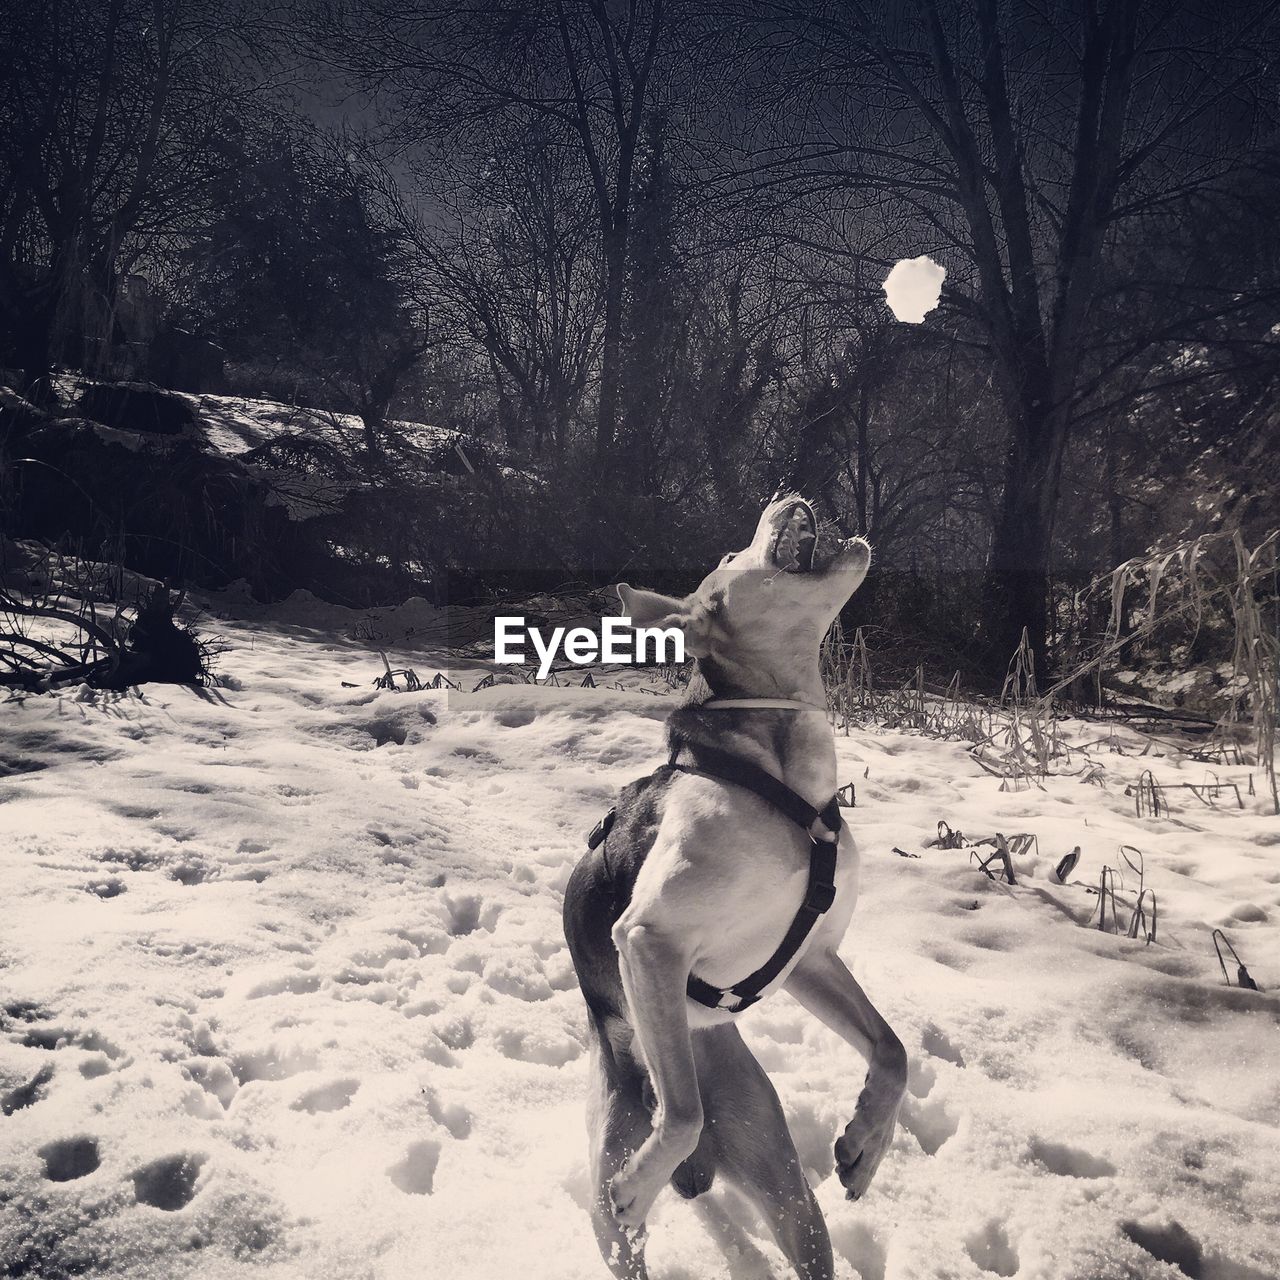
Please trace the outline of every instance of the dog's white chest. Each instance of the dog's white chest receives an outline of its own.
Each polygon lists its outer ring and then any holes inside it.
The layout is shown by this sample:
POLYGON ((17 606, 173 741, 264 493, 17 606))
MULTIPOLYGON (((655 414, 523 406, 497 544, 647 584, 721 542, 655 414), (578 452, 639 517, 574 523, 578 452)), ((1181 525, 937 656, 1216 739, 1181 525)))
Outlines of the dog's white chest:
MULTIPOLYGON (((757 971, 772 958, 787 935, 804 900, 810 872, 810 847, 793 825, 759 804, 729 814, 722 809, 715 824, 697 821, 678 839, 655 847, 640 874, 629 914, 666 927, 689 944, 692 974, 715 987, 729 988, 757 971)), ((836 892, 831 908, 820 915, 799 949, 764 993, 765 997, 780 988, 791 970, 814 945, 835 946, 844 934, 852 916, 858 892, 858 850, 848 827, 841 831, 834 877, 836 892)), ((703 1026, 722 1021, 733 1014, 688 1002, 690 1025, 703 1026)))
MULTIPOLYGON (((772 955, 790 927, 804 899, 810 874, 808 850, 797 856, 794 840, 779 841, 769 852, 757 846, 728 879, 714 929, 708 933, 703 949, 708 968, 723 962, 737 971, 734 981, 744 976, 742 962, 750 973, 772 955)), ((841 834, 834 876, 836 895, 831 907, 819 917, 809 936, 829 937, 836 928, 842 935, 854 908, 858 885, 858 858, 856 844, 846 829, 841 834)), ((715 981, 708 972, 707 981, 715 981)))

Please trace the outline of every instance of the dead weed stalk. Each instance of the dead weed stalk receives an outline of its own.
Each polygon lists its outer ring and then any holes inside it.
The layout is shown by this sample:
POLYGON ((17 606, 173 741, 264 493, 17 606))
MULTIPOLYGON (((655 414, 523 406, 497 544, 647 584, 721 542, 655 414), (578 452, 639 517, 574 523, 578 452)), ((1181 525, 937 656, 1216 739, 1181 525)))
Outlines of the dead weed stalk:
POLYGON ((1110 590, 1110 611, 1104 637, 1096 652, 1042 695, 1047 703, 1063 688, 1085 675, 1105 669, 1125 647, 1150 637, 1158 626, 1178 618, 1188 621, 1198 630, 1210 606, 1218 606, 1232 619, 1231 700, 1212 737, 1200 753, 1243 763, 1256 763, 1265 777, 1275 813, 1280 814, 1280 781, 1277 777, 1276 748, 1280 675, 1280 590, 1277 551, 1280 546, 1280 530, 1273 531, 1251 550, 1238 530, 1203 534, 1166 550, 1131 559, 1089 585, 1077 597, 1078 607, 1096 590, 1110 590), (1234 730, 1246 726, 1253 741, 1253 761, 1247 761, 1236 744, 1234 730), (1145 586, 1145 598, 1139 598, 1135 617, 1134 595, 1145 586))

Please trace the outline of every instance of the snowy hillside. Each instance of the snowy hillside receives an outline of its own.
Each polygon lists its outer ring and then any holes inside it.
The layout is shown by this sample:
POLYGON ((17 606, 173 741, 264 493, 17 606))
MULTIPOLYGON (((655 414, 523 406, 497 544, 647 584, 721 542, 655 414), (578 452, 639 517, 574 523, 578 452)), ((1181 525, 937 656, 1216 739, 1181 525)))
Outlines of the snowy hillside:
MULTIPOLYGON (((65 373, 54 379, 55 388, 68 404, 76 402, 87 389, 102 387, 109 394, 114 390, 122 393, 135 392, 144 397, 158 398, 176 406, 185 406, 197 435, 212 451, 228 457, 236 457, 297 434, 348 449, 358 444, 364 428, 358 417, 351 414, 302 406, 271 399, 203 393, 195 394, 168 390, 145 383, 112 383, 65 373)), ((457 432, 420 423, 391 420, 386 424, 402 439, 420 449, 440 447, 463 439, 457 432)), ((134 429, 146 432, 156 429, 145 417, 134 429)))
MULTIPOLYGON (((209 394, 193 395, 176 393, 192 407, 200 424, 200 428, 210 447, 226 456, 237 456, 292 434, 330 440, 336 444, 350 447, 359 441, 363 426, 353 415, 289 405, 275 400, 209 394)), ((422 424, 394 421, 387 423, 403 439, 421 449, 429 449, 462 439, 457 432, 422 424)))
MULTIPOLYGON (((657 765, 668 698, 627 690, 502 686, 476 693, 377 693, 380 661, 316 618, 226 622, 228 688, 204 693, 154 685, 126 697, 85 691, 6 701, 0 733, 0 1271, 10 1275, 66 1275, 598 1280, 605 1275, 586 1217, 584 1012, 560 931, 560 895, 589 830, 621 784, 657 765)), ((1124 786, 1150 767, 1163 782, 1199 781, 1206 771, 1118 730, 1119 752, 1094 747, 1106 785, 1055 777, 1040 791, 1006 792, 957 745, 873 730, 837 739, 842 782, 855 782, 865 889, 843 952, 911 1054, 910 1092, 897 1139, 865 1201, 845 1202, 831 1151, 862 1083, 863 1063, 784 995, 747 1014, 743 1032, 774 1079, 831 1229, 839 1275, 867 1280, 1119 1280, 1123 1277, 1267 1280, 1280 1268, 1280 964, 1280 824, 1257 798, 1209 809, 1183 791, 1170 818, 1139 818, 1124 786), (1161 914, 1153 946, 1085 927, 1098 899, 1085 891, 1123 843, 1141 849, 1161 914), (1040 851, 1015 858, 1017 888, 985 880, 962 851, 924 847, 941 819, 972 836, 1034 832, 1040 851), (1226 988, 1209 938, 1223 925, 1265 992, 1226 988), (1074 845, 1083 849, 1074 884, 1056 885, 1050 869, 1074 845)), ((650 1267, 658 1280, 707 1280, 788 1274, 746 1207, 719 1187, 693 1205, 664 1192, 651 1219, 650 1267)), ((446 659, 406 648, 389 655, 429 679, 446 659)), ((1135 876, 1117 894, 1127 924, 1135 876)), ((1075 741, 1097 740, 1097 726, 1073 725, 1075 741)), ((1247 769, 1218 771, 1245 789, 1247 769)))

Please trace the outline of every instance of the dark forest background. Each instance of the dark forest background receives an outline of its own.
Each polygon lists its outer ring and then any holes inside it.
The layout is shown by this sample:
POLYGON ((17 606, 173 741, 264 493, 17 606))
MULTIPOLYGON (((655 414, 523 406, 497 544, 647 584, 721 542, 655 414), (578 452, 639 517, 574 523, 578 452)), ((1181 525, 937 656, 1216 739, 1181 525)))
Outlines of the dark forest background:
POLYGON ((865 534, 875 546, 875 570, 846 618, 976 679, 1001 674, 1024 629, 1034 650, 1059 666, 1105 628, 1109 602, 1075 594, 1125 560, 1197 535, 1239 528, 1251 546, 1276 526, 1280 430, 1280 17, 1274 4, 1127 0, 879 0, 792 4, 617 0, 302 3, 277 9, 227 0, 31 0, 0 12, 0 516, 10 538, 38 539, 174 581, 219 585, 244 576, 267 598, 301 586, 347 604, 635 581, 684 591, 752 527, 760 504, 781 486, 801 490, 840 534, 865 534), (220 455, 195 431, 201 402, 166 392, 264 398, 314 411, 315 432, 294 427, 245 458, 220 455), (895 322, 880 287, 894 260, 928 253, 948 271, 940 307, 920 326, 895 322), (336 496, 319 517, 292 519, 270 491, 286 475, 336 496))

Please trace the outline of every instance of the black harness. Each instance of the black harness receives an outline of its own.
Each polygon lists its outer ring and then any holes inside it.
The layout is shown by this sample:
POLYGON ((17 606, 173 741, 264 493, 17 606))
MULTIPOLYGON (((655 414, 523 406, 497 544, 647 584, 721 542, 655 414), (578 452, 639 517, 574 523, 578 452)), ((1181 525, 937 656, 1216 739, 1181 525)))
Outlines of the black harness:
MULTIPOLYGON (((674 759, 648 776, 652 779, 668 773, 682 773, 712 778, 746 788, 803 829, 811 840, 809 874, 804 900, 776 952, 758 970, 728 988, 718 988, 691 974, 687 983, 687 995, 707 1007, 737 1012, 756 1004, 763 989, 776 979, 797 952, 819 918, 833 905, 836 892, 834 880, 839 835, 842 823, 836 795, 819 811, 794 791, 762 768, 726 752, 700 746, 695 748, 699 765, 678 765, 674 759), (825 829, 821 835, 813 831, 819 823, 825 829)), ((617 812, 612 808, 588 836, 588 847, 594 850, 606 840, 617 812)))

